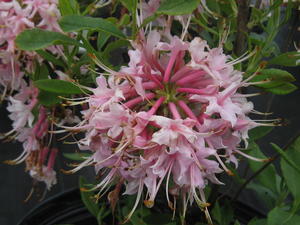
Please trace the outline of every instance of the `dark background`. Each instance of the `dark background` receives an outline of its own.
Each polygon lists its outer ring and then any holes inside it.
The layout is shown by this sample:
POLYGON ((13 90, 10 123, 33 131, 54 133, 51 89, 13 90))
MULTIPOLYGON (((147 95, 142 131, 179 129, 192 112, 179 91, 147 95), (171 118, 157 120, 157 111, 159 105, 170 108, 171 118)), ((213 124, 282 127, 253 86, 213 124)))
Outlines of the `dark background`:
MULTIPOLYGON (((0 188, 0 199, 1 203, 0 212, 0 225, 15 225, 34 207, 39 203, 46 186, 39 185, 32 198, 26 203, 23 202, 27 197, 33 185, 33 182, 29 175, 24 171, 24 164, 13 166, 2 163, 3 161, 16 158, 22 151, 22 147, 20 143, 2 143, 0 145, 0 177, 1 181, 0 188)), ((275 154, 269 144, 271 141, 282 147, 292 138, 299 133, 300 127, 300 91, 298 90, 286 96, 276 96, 268 94, 250 99, 254 102, 256 110, 264 112, 273 112, 273 118, 282 117, 288 122, 287 126, 275 128, 269 135, 260 140, 260 147, 269 157, 275 154)), ((81 174, 92 179, 94 173, 92 168, 87 168, 73 175, 65 175, 57 171, 58 184, 53 187, 46 195, 44 200, 56 194, 78 186, 78 176, 81 174)), ((290 50, 294 52, 294 41, 299 45, 300 35, 299 36, 300 25, 299 16, 295 18, 293 22, 286 26, 281 32, 277 41, 283 52, 290 50)), ((5 103, 0 104, 0 132, 4 132, 10 129, 11 122, 7 116, 6 107, 5 103)), ((252 192, 243 192, 241 196, 243 202, 257 208, 257 203, 252 192)), ((300 87, 300 68, 284 68, 294 75, 297 80, 294 84, 300 87)), ((55 168, 66 168, 66 159, 59 153, 55 168)), ((77 146, 63 146, 70 151, 74 150, 77 146)), ((250 92, 255 91, 250 89, 250 92)))
MULTIPOLYGON (((3 163, 3 161, 16 158, 22 151, 22 145, 17 142, 9 142, 3 143, 0 143, 0 199, 1 203, 0 212, 0 225, 15 225, 34 207, 41 202, 41 199, 45 200, 56 194, 75 187, 78 187, 78 176, 83 175, 91 180, 95 174, 92 167, 87 168, 73 175, 65 175, 58 170, 61 168, 67 168, 67 159, 63 157, 61 152, 58 153, 55 167, 57 174, 57 184, 49 191, 45 194, 45 186, 42 182, 35 185, 35 191, 29 201, 25 203, 24 201, 28 196, 33 186, 33 181, 28 173, 26 172, 24 163, 12 166, 3 163)), ((0 105, 0 132, 8 131, 10 128, 11 122, 5 109, 6 105, 0 105)), ((67 151, 71 151, 77 148, 73 145, 68 145, 63 147, 67 151)), ((57 148, 61 149, 60 144, 57 148)), ((32 225, 38 225, 37 223, 32 225)))

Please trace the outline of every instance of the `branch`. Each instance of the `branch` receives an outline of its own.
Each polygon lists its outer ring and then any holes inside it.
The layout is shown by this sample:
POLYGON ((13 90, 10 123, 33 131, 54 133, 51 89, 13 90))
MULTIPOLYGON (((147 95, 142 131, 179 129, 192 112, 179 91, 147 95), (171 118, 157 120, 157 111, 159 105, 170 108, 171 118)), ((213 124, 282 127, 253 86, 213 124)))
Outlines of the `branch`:
MULTIPOLYGON (((278 152, 271 160, 266 163, 258 170, 249 177, 238 190, 234 197, 233 197, 232 201, 236 201, 239 196, 241 193, 250 182, 263 171, 274 161, 280 157, 280 155, 278 152)), ((298 131, 295 136, 294 136, 291 138, 290 139, 283 148, 283 150, 287 150, 294 142, 300 135, 300 131, 298 131)))
POLYGON ((247 26, 249 17, 249 0, 237 0, 238 7, 237 26, 237 31, 234 49, 234 53, 238 56, 242 55, 244 51, 246 46, 245 46, 247 35, 248 30, 247 26))

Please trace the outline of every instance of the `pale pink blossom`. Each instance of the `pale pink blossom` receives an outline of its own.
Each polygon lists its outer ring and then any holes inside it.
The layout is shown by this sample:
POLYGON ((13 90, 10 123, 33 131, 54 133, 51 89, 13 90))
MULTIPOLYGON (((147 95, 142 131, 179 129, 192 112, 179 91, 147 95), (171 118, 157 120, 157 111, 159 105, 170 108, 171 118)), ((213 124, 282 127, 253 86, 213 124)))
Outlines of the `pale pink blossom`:
POLYGON ((29 173, 32 178, 40 182, 44 182, 46 186, 47 190, 50 190, 52 186, 56 184, 57 182, 55 169, 54 171, 54 165, 56 157, 58 151, 56 148, 52 148, 51 150, 47 147, 45 147, 36 152, 39 154, 32 155, 32 158, 28 158, 26 162, 26 169, 29 170, 29 173), (37 163, 34 162, 35 159, 37 163))
MULTIPOLYGON (((58 20, 61 16, 57 7, 58 2, 55 0, 25 0, 20 3, 18 0, 7 1, 0 1, 0 47, 0 84, 3 88, 3 95, 7 95, 7 90, 16 90, 18 89, 25 70, 30 73, 34 72, 33 63, 35 59, 42 61, 36 53, 23 51, 18 50, 15 43, 16 36, 27 29, 31 29, 37 27, 43 29, 54 31, 61 32, 58 24, 58 20), (23 62, 25 66, 21 71, 20 66, 23 62)), ((54 54, 62 54, 58 47, 50 47, 49 50, 54 54)))
POLYGON ((241 72, 234 70, 233 66, 236 61, 231 61, 230 57, 224 54, 221 47, 213 49, 209 48, 206 42, 197 37, 190 43, 178 38, 162 35, 152 30, 146 38, 141 32, 138 41, 132 43, 134 50, 129 51, 130 61, 127 67, 123 66, 119 72, 109 70, 98 63, 100 67, 110 74, 107 79, 102 75, 97 78, 97 87, 90 90, 94 93, 82 101, 88 104, 89 108, 83 112, 83 120, 77 125, 73 127, 61 127, 67 130, 85 132, 85 137, 77 142, 82 150, 91 150, 93 154, 70 172, 75 172, 86 166, 95 165, 96 172, 105 174, 95 189, 99 189, 99 195, 105 192, 113 182, 125 183, 126 189, 125 194, 138 194, 130 217, 137 206, 142 194, 143 188, 147 189, 144 202, 147 207, 152 207, 155 202, 155 197, 165 181, 164 186, 167 200, 171 208, 172 203, 168 196, 175 191, 181 191, 184 201, 196 201, 199 205, 206 203, 203 190, 209 182, 223 184, 216 176, 223 171, 232 174, 225 164, 231 162, 238 166, 238 159, 237 154, 249 157, 239 150, 242 142, 247 146, 248 130, 260 124, 251 120, 246 114, 253 112, 253 104, 247 101, 246 95, 238 93, 239 88, 247 85, 247 80, 243 81, 241 72), (191 58, 189 62, 185 62, 184 58, 191 58))

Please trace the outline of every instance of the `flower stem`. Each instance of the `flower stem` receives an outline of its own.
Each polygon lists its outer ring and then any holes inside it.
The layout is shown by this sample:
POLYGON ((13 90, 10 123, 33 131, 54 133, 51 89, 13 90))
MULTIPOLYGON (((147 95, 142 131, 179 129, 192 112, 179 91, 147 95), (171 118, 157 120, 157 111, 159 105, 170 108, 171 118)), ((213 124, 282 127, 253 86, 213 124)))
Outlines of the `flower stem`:
POLYGON ((164 101, 165 100, 165 96, 164 98, 163 96, 159 98, 148 112, 148 114, 152 116, 153 115, 155 114, 157 110, 164 101))
POLYGON ((176 58, 178 54, 178 51, 173 51, 175 52, 171 52, 172 55, 169 61, 164 75, 163 82, 168 82, 170 77, 173 66, 175 62, 176 58))
MULTIPOLYGON (((236 201, 241 193, 254 178, 256 177, 270 165, 274 161, 280 157, 280 154, 278 153, 267 162, 259 169, 248 178, 242 185, 238 190, 235 195, 232 199, 232 201, 236 201)), ((294 142, 300 135, 300 131, 298 131, 296 135, 289 140, 287 144, 283 147, 283 150, 287 150, 294 142)))
POLYGON ((198 122, 198 120, 194 113, 192 111, 184 101, 180 100, 179 99, 178 104, 186 114, 186 115, 192 119, 193 119, 198 122))
POLYGON ((168 105, 169 108, 172 114, 174 119, 181 119, 181 117, 177 109, 175 104, 173 102, 169 102, 168 105))
MULTIPOLYGON (((125 107, 130 108, 131 108, 139 103, 144 101, 144 98, 140 96, 138 97, 128 101, 125 103, 124 104, 125 107)), ((149 100, 153 99, 155 96, 155 94, 153 93, 148 93, 145 95, 145 99, 146 98, 149 100)))

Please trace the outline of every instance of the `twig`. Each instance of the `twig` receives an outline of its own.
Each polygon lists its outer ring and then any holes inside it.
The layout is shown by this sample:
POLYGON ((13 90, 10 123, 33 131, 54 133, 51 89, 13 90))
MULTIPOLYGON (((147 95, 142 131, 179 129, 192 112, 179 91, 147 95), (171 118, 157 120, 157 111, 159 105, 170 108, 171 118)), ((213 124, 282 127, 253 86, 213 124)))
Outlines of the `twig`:
MULTIPOLYGON (((257 176, 265 169, 274 161, 280 157, 280 155, 278 152, 271 160, 266 163, 258 170, 249 177, 238 190, 234 197, 233 196, 232 201, 236 201, 239 196, 246 186, 257 176)), ((300 131, 298 131, 293 137, 289 139, 289 140, 283 148, 283 150, 287 150, 300 135, 300 131)))
POLYGON ((245 45, 247 36, 246 35, 248 30, 247 25, 249 17, 249 0, 237 0, 238 7, 237 26, 237 31, 234 49, 234 53, 238 56, 242 55, 245 49, 245 45))

